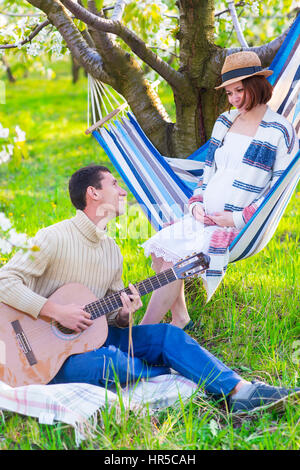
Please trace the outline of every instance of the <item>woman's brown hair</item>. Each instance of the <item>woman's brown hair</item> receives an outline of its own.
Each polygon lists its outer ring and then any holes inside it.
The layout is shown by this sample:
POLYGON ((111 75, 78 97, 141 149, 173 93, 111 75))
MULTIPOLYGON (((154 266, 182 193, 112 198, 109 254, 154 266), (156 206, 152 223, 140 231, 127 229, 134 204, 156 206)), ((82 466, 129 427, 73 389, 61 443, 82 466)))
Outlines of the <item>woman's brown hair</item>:
MULTIPOLYGON (((241 106, 244 106, 246 98, 247 96, 248 103, 246 109, 248 112, 257 105, 260 104, 266 104, 271 98, 273 90, 272 86, 267 79, 263 76, 256 75, 256 76, 245 78, 242 82, 244 90, 244 97, 241 106)), ((229 104, 229 111, 231 107, 229 104)))

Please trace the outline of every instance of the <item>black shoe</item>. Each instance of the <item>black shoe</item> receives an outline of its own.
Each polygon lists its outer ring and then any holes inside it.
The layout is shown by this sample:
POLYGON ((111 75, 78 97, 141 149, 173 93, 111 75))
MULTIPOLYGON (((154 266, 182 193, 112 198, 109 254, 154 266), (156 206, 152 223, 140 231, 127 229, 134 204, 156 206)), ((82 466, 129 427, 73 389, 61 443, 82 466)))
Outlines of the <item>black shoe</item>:
POLYGON ((283 411, 287 402, 300 404, 300 388, 288 389, 281 387, 276 387, 267 385, 261 382, 253 382, 250 384, 245 384, 238 393, 232 396, 229 396, 228 400, 229 412, 240 415, 245 415, 257 411, 270 410, 283 411))
POLYGON ((185 326, 183 329, 183 331, 187 332, 189 331, 193 331, 194 327, 194 323, 191 319, 185 326))

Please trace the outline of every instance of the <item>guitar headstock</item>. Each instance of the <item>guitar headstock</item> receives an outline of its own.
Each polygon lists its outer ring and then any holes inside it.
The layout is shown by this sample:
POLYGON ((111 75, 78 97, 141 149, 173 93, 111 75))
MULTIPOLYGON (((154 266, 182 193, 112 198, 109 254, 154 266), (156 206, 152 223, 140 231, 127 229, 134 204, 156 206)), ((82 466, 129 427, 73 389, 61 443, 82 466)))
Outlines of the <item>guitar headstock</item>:
POLYGON ((208 269, 210 261, 210 257, 207 255, 202 253, 198 253, 190 256, 177 262, 173 267, 173 271, 178 279, 184 279, 189 277, 196 276, 201 273, 208 269))

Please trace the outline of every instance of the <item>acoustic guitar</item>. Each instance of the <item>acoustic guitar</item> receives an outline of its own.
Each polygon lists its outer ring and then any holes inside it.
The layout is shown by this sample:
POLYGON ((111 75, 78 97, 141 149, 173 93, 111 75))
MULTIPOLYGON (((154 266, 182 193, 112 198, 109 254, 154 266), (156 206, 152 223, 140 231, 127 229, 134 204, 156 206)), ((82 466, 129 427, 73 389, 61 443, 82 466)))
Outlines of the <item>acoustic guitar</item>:
MULTIPOLYGON (((88 288, 80 284, 73 283, 64 285, 52 294, 49 299, 62 305, 73 303, 85 305, 84 310, 90 313, 93 324, 86 329, 78 332, 66 328, 50 318, 41 316, 36 319, 3 303, 0 303, 0 380, 13 387, 31 384, 47 384, 56 374, 66 359, 71 355, 86 352, 101 347, 107 338, 108 330, 107 320, 105 315, 122 307, 120 296, 121 292, 131 293, 129 287, 98 300, 88 288)), ((141 296, 149 293, 178 279, 183 279, 197 275, 209 268, 209 256, 199 253, 178 262, 171 268, 134 285, 141 296)))

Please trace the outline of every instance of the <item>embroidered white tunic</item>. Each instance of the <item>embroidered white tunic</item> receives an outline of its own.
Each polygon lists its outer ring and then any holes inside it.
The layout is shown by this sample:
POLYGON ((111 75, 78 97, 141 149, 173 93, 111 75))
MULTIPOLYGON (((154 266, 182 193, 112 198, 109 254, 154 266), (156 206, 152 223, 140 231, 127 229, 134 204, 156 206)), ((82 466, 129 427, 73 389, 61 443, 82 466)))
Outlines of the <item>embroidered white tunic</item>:
MULTIPOLYGON (((146 256, 153 252, 157 257, 163 257, 164 261, 176 262, 180 259, 190 255, 195 252, 203 252, 207 254, 209 249, 211 237, 216 230, 216 226, 207 226, 197 221, 190 213, 172 225, 165 227, 143 244, 146 256)), ((224 197, 228 200, 232 191, 232 185, 234 180, 237 176, 241 165, 243 155, 253 139, 249 136, 228 132, 225 137, 223 146, 217 149, 215 153, 215 159, 216 171, 207 185, 203 199, 204 209, 207 215, 212 215, 217 212, 224 210, 224 197)), ((244 201, 246 206, 248 201, 244 201)))

